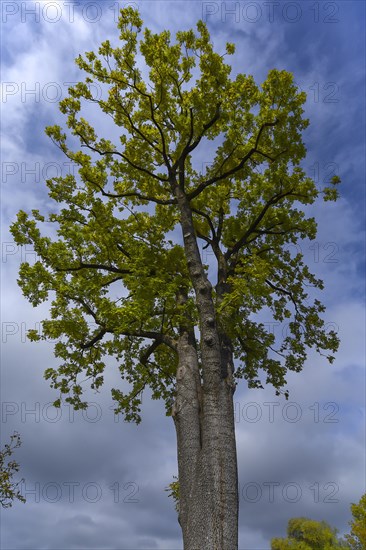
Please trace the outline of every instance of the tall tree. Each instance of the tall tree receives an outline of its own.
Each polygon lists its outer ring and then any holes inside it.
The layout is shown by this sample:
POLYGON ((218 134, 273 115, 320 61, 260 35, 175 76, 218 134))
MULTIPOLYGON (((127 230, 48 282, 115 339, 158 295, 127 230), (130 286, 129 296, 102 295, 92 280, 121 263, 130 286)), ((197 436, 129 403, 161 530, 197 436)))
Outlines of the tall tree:
POLYGON ((300 251, 293 253, 299 240, 316 238, 316 221, 303 213, 303 205, 310 205, 324 192, 324 200, 335 200, 337 193, 333 185, 321 192, 299 165, 307 153, 301 136, 309 121, 302 117, 305 94, 298 91, 289 72, 272 69, 260 87, 250 75, 240 74, 230 79, 231 68, 223 58, 236 52, 234 45, 228 42, 224 56, 214 51, 206 25, 200 20, 195 30, 177 32, 173 43, 168 30, 156 35, 146 28, 138 41, 143 23, 137 10, 125 8, 119 17, 120 45, 114 48, 108 39, 97 50, 78 57, 76 63, 88 76, 70 89, 68 97, 60 102, 61 112, 67 115, 68 134, 58 126, 47 127, 46 133, 78 168, 78 174, 48 179, 49 197, 60 205, 50 213, 33 210, 31 216, 21 210, 11 232, 18 244, 32 244, 40 259, 33 265, 21 264, 19 284, 34 307, 52 296, 50 319, 43 321, 42 335, 30 330, 31 339, 58 339, 54 350, 61 363, 57 369, 46 369, 45 376, 61 394, 54 404, 60 406, 63 395, 76 409, 87 407, 79 378, 86 376, 95 391, 102 386, 106 355, 115 357, 123 379, 131 384, 130 391, 112 388, 117 412, 124 412, 126 419, 139 422, 142 390, 150 386, 153 399, 162 398, 175 423, 178 450, 179 518, 186 550, 199 548, 230 550, 237 548, 238 522, 237 465, 233 405, 233 395, 238 380, 244 378, 252 389, 271 383, 278 394, 284 391, 287 370, 301 371, 309 348, 313 347, 331 360, 339 342, 334 332, 327 332, 321 316, 325 308, 318 299, 308 295, 308 287, 323 288, 322 282, 311 274, 300 251), (280 343, 255 316, 263 309, 276 320, 288 322, 288 333, 280 343), (94 127, 81 114, 91 103, 105 114, 104 131, 111 122, 109 135, 99 137, 94 127), (210 164, 201 169, 208 140, 217 147, 210 164), (94 97, 91 91, 93 82, 102 87, 104 97, 94 97), (204 256, 204 250, 214 255, 211 267, 204 256))
POLYGON ((0 450, 0 504, 2 508, 8 508, 12 506, 14 500, 17 499, 24 503, 25 499, 21 493, 19 486, 22 481, 14 481, 13 478, 14 474, 19 471, 19 464, 13 459, 9 460, 13 454, 14 450, 21 445, 20 435, 15 431, 10 438, 10 443, 5 444, 4 448, 0 450))

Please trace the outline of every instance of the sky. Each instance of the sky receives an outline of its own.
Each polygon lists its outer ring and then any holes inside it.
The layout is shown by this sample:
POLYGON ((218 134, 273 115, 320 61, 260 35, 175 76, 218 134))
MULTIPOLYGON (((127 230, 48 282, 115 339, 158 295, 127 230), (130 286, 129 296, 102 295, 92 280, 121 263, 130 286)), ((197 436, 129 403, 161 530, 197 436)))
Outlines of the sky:
MULTIPOLYGON (((57 105, 80 75, 73 61, 77 54, 96 49, 106 37, 116 46, 119 38, 116 26, 118 10, 128 4, 138 8, 146 26, 155 32, 193 29, 200 18, 207 23, 216 50, 224 53, 226 41, 236 43, 236 54, 229 58, 235 73, 252 74, 259 84, 273 67, 293 72, 298 86, 307 93, 306 112, 311 124, 304 134, 308 154, 303 166, 320 187, 336 173, 342 178, 339 201, 312 206, 308 211, 318 219, 317 240, 300 243, 309 268, 326 283, 321 297, 327 308, 325 322, 338 333, 342 343, 333 365, 311 352, 303 371, 288 376, 289 401, 275 395, 272 387, 254 391, 241 382, 234 395, 240 495, 239 549, 244 550, 268 550, 272 536, 285 536, 288 519, 301 516, 326 521, 343 533, 348 529, 351 502, 358 502, 365 488, 365 263, 365 4, 361 1, 284 1, 222 2, 141 1, 128 3, 113 1, 38 1, 16 2, 4 0, 1 4, 2 32, 2 125, 1 190, 2 212, 1 247, 1 448, 15 430, 21 434, 22 446, 14 452, 25 481, 21 490, 27 500, 1 512, 0 547, 4 550, 89 550, 181 550, 181 534, 173 503, 164 490, 177 474, 175 430, 171 419, 166 417, 163 404, 143 396, 142 424, 135 426, 114 415, 110 387, 119 383, 114 372, 108 369, 101 393, 89 393, 90 409, 79 413, 64 405, 56 412, 51 403, 58 397, 43 377, 44 369, 57 366, 52 343, 27 341, 26 332, 47 317, 47 303, 34 309, 23 297, 16 281, 20 262, 35 259, 31 247, 16 247, 8 229, 19 209, 52 208, 44 179, 67 174, 71 167, 44 133, 44 126, 65 123, 57 105)), ((286 332, 286 326, 271 326, 279 337, 286 332)), ((96 123, 103 129, 103 115, 96 115, 96 123)), ((210 162, 209 149, 202 160, 210 162)))

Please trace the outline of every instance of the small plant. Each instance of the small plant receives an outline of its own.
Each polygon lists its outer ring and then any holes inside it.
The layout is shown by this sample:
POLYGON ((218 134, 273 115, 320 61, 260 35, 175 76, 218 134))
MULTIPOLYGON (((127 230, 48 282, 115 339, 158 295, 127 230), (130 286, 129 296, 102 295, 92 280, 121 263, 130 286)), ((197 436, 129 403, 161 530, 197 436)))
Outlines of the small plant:
POLYGON ((178 513, 179 513, 179 480, 177 476, 172 477, 176 480, 169 484, 167 488, 165 488, 165 491, 170 491, 168 495, 168 496, 173 498, 175 504, 175 508, 178 513))

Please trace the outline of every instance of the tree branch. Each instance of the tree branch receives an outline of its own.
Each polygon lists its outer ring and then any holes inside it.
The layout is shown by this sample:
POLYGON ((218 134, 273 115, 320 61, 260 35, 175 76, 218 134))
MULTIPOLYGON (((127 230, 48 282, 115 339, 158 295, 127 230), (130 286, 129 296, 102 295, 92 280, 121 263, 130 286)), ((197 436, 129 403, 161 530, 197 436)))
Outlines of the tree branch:
POLYGON ((113 266, 107 266, 102 264, 92 263, 85 263, 81 262, 79 266, 75 267, 61 268, 56 268, 54 269, 58 272, 62 272, 77 271, 84 269, 102 269, 110 272, 122 274, 131 274, 131 270, 127 269, 120 269, 113 266))
POLYGON ((107 330, 103 328, 104 329, 101 329, 95 337, 87 343, 85 344, 81 344, 81 349, 84 350, 92 348, 96 342, 100 341, 104 336, 107 332, 107 330))
POLYGON ((121 276, 117 276, 119 277, 115 277, 107 282, 101 285, 101 289, 102 288, 106 286, 108 286, 115 282, 119 280, 123 280, 123 277, 121 276))
POLYGON ((283 193, 279 193, 275 195, 268 200, 265 204, 263 208, 256 218, 252 222, 249 227, 242 236, 235 244, 235 245, 228 249, 225 254, 225 259, 228 260, 231 256, 237 252, 247 243, 247 239, 250 234, 256 231, 256 229, 264 217, 269 208, 273 205, 280 201, 284 197, 289 195, 293 195, 293 190, 283 193))
MULTIPOLYGON (((145 134, 134 124, 130 115, 125 107, 120 103, 122 109, 129 122, 132 129, 135 132, 149 145, 161 156, 165 159, 164 156, 164 150, 162 150, 158 147, 157 147, 153 141, 149 140, 145 134)), ((144 94, 145 96, 150 97, 149 94, 144 94)))
POLYGON ((193 212, 205 218, 207 221, 209 225, 212 235, 212 240, 215 240, 217 237, 216 232, 211 219, 208 214, 207 214, 204 212, 193 207, 191 208, 192 212, 193 212))
POLYGON ((161 182, 167 182, 168 180, 159 176, 158 176, 149 170, 132 162, 125 154, 118 151, 102 151, 96 147, 92 146, 78 131, 74 133, 79 136, 80 139, 84 144, 87 148, 98 154, 102 156, 107 155, 116 155, 120 157, 133 167, 139 171, 147 174, 151 177, 161 182))
POLYGON ((277 286, 272 283, 267 279, 265 279, 265 281, 271 288, 277 292, 280 292, 290 297, 291 300, 295 308, 297 314, 299 314, 298 307, 296 302, 293 296, 292 292, 277 286))
POLYGON ((238 165, 231 169, 225 172, 221 175, 212 177, 198 185, 196 189, 187 194, 188 199, 190 200, 194 198, 200 194, 205 188, 220 180, 225 179, 235 174, 242 169, 247 160, 251 158, 254 153, 257 153, 267 158, 273 162, 281 155, 287 150, 282 151, 273 157, 259 150, 258 147, 259 141, 264 128, 274 126, 279 122, 277 118, 276 121, 272 123, 264 123, 261 127, 257 136, 254 147, 251 148, 247 154, 243 157, 238 165))
POLYGON ((161 343, 160 341, 156 340, 154 340, 152 344, 149 346, 147 350, 140 354, 140 360, 141 364, 146 365, 150 356, 151 356, 161 343))
MULTIPOLYGON (((168 335, 161 332, 147 331, 141 329, 139 330, 125 330, 118 333, 123 336, 145 338, 155 340, 159 344, 163 343, 175 351, 177 350, 177 344, 176 340, 168 335)), ((114 330, 105 327, 98 318, 96 313, 92 309, 81 297, 73 297, 65 295, 70 299, 83 305, 88 314, 92 316, 96 324, 102 327, 101 331, 90 341, 86 344, 81 345, 81 349, 87 349, 93 346, 94 344, 102 339, 106 333, 116 334, 114 330)))
POLYGON ((129 196, 135 196, 142 200, 150 201, 158 204, 167 205, 175 204, 177 199, 159 199, 155 197, 151 196, 146 196, 141 194, 137 192, 132 191, 124 193, 110 193, 105 191, 97 182, 89 180, 94 185, 97 187, 103 196, 111 198, 125 198, 129 196))
POLYGON ((162 154, 165 162, 166 168, 167 168, 169 173, 171 171, 171 167, 168 156, 167 152, 165 139, 164 134, 160 126, 155 119, 154 110, 152 99, 150 94, 147 94, 148 96, 150 107, 150 111, 152 120, 160 135, 163 149, 162 150, 161 154, 162 154))
POLYGON ((119 251, 130 259, 131 258, 131 254, 124 249, 120 244, 121 243, 116 243, 117 248, 119 251))
POLYGON ((220 109, 221 103, 217 103, 215 114, 210 121, 203 125, 202 133, 197 137, 193 143, 191 143, 193 136, 194 131, 193 118, 193 110, 194 109, 190 108, 190 134, 187 143, 184 148, 179 158, 173 165, 173 170, 177 168, 179 164, 184 162, 188 154, 192 152, 196 148, 200 142, 206 131, 213 126, 215 122, 219 119, 220 115, 220 109))

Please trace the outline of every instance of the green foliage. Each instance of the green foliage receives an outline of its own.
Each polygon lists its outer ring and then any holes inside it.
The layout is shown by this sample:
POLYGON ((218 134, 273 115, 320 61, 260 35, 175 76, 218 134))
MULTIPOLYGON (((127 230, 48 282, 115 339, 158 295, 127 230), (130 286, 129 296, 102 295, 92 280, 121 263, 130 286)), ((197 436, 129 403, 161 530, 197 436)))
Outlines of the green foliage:
POLYGON ((214 52, 206 25, 199 20, 196 31, 179 31, 173 43, 168 30, 156 35, 144 28, 137 10, 125 8, 119 17, 120 45, 115 47, 106 39, 97 51, 78 56, 76 63, 87 77, 69 89, 69 96, 60 102, 60 111, 66 116, 67 132, 57 125, 46 128, 47 135, 78 168, 78 176, 55 177, 47 181, 51 202, 30 215, 21 210, 11 230, 17 244, 32 244, 39 258, 36 264, 22 263, 18 281, 26 298, 35 306, 51 298, 50 318, 43 322, 42 335, 30 330, 31 340, 56 339, 55 353, 61 365, 46 370, 45 376, 61 394, 54 404, 60 406, 63 395, 76 408, 84 408, 82 381, 86 379, 96 391, 101 387, 107 357, 114 357, 123 379, 131 385, 130 393, 112 388, 117 412, 123 411, 128 420, 140 421, 141 394, 149 386, 155 399, 164 399, 168 415, 175 392, 176 344, 182 323, 199 329, 199 318, 185 250, 172 236, 182 221, 175 194, 178 185, 189 203, 198 241, 212 252, 217 265, 218 283, 213 289, 217 312, 217 322, 231 339, 238 366, 234 376, 246 379, 250 387, 262 387, 262 373, 279 394, 286 383, 287 370, 301 371, 309 348, 314 348, 332 361, 339 342, 335 332, 325 332, 322 303, 308 295, 308 288, 323 289, 322 282, 309 272, 301 253, 292 255, 293 245, 316 236, 316 220, 304 216, 303 205, 310 205, 324 193, 324 200, 336 199, 337 176, 328 190, 320 191, 299 165, 306 153, 301 134, 310 122, 302 117, 306 95, 297 89, 291 73, 273 68, 260 86, 246 73, 230 78, 231 67, 223 58, 234 53, 235 45, 227 43, 225 55, 214 52), (119 139, 100 135, 82 115, 84 106, 93 103, 120 131, 119 139), (290 322, 287 336, 279 343, 254 316, 262 310, 270 311, 274 320, 290 322), (204 158, 204 139, 219 143, 211 164, 203 170, 198 168, 204 158), (106 96, 96 100, 89 91, 92 83, 100 83, 106 96), (135 58, 143 59, 148 77, 145 81, 135 58), (77 140, 80 144, 79 151, 68 147, 77 140))
POLYGON ((10 439, 10 443, 5 445, 4 449, 0 450, 0 503, 2 508, 8 508, 12 506, 14 499, 17 499, 24 503, 27 500, 20 494, 19 485, 23 480, 16 482, 13 481, 14 472, 15 473, 19 471, 19 466, 17 462, 13 460, 6 461, 8 457, 10 458, 16 448, 20 447, 21 443, 20 437, 18 433, 14 432, 10 439))
POLYGON ((176 481, 171 482, 165 490, 165 491, 169 492, 168 497, 172 497, 174 501, 176 511, 179 512, 179 500, 180 496, 179 485, 179 480, 177 476, 173 476, 173 477, 176 481))
POLYGON ((351 511, 353 518, 350 524, 351 529, 350 533, 345 536, 347 547, 353 550, 366 550, 366 492, 361 498, 358 504, 352 503, 351 506, 351 511))
POLYGON ((344 547, 337 538, 337 530, 332 528, 324 521, 320 522, 306 518, 294 518, 289 520, 287 530, 288 538, 274 538, 271 542, 271 550, 340 550, 344 547))

